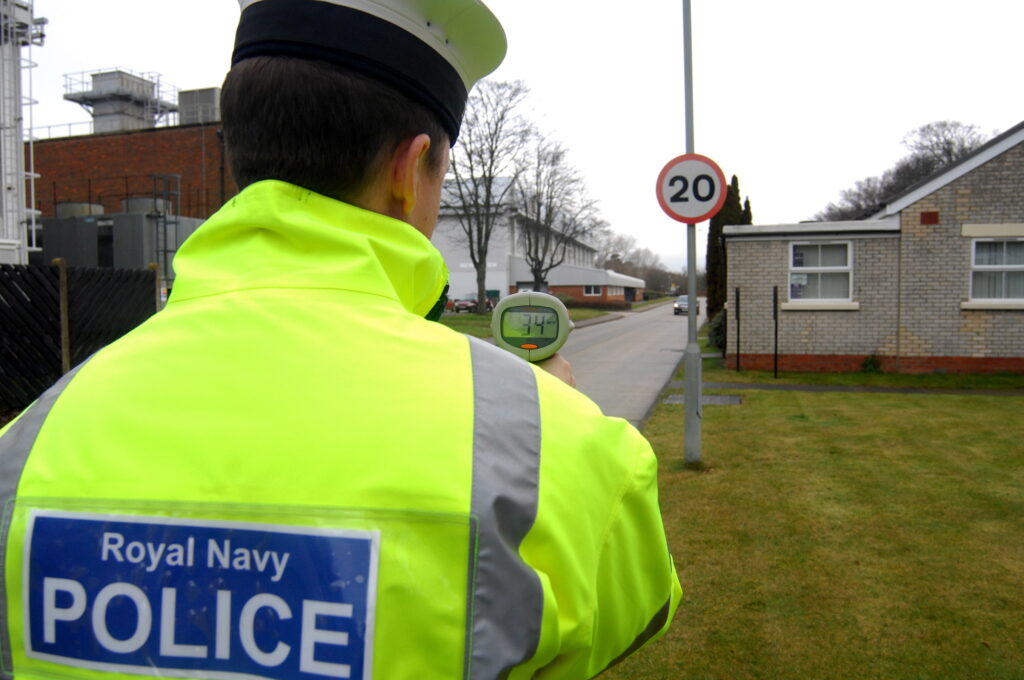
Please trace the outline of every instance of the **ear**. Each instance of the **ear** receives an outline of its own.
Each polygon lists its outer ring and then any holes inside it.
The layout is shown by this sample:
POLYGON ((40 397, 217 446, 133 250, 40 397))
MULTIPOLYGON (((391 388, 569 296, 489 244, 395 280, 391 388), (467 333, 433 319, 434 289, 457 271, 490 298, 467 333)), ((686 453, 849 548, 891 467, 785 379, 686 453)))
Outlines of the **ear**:
POLYGON ((431 144, 430 137, 426 134, 420 134, 402 142, 393 155, 390 167, 390 178, 392 205, 402 214, 393 216, 408 220, 411 215, 423 189, 420 185, 421 175, 419 168, 431 144))

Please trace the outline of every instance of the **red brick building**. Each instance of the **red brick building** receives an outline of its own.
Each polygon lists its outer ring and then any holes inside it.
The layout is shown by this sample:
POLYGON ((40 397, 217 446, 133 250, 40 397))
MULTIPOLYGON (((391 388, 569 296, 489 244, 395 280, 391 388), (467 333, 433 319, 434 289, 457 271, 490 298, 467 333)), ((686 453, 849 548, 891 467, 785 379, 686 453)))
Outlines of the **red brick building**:
POLYGON ((208 123, 48 139, 34 142, 35 172, 40 176, 36 181, 36 207, 45 218, 55 216, 57 205, 63 203, 100 204, 106 213, 122 212, 122 199, 154 196, 155 191, 163 192, 166 188, 161 180, 154 180, 154 175, 180 175, 179 215, 206 219, 238 191, 226 162, 219 123, 208 123))

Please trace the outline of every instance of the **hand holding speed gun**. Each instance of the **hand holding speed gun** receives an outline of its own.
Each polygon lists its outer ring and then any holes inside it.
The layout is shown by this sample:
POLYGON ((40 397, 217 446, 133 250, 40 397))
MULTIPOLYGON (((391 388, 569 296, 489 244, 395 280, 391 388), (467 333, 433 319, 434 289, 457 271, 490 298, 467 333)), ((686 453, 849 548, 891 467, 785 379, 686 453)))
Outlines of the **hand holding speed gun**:
POLYGON ((491 322, 492 333, 496 345, 531 362, 541 361, 555 354, 563 346, 574 326, 564 304, 557 298, 549 294, 536 292, 521 292, 504 297, 493 311, 491 322))

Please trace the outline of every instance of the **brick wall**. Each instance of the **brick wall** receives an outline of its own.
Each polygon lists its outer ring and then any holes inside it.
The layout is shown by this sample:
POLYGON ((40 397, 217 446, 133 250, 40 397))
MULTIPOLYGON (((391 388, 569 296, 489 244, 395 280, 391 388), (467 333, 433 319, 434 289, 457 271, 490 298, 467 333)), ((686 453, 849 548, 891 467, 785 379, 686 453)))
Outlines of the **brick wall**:
MULTIPOLYGON (((560 286, 552 285, 548 287, 551 295, 565 295, 580 303, 621 303, 625 301, 625 293, 614 295, 608 295, 608 286, 601 286, 601 295, 584 295, 584 286, 560 286)), ((637 302, 642 301, 644 289, 639 287, 635 292, 637 302)), ((509 294, 517 293, 517 287, 514 285, 509 285, 509 294)))
POLYGON ((154 190, 152 174, 181 174, 181 192, 179 214, 204 219, 217 210, 223 202, 238 192, 224 161, 222 145, 218 136, 219 125, 191 125, 135 131, 41 140, 34 143, 35 169, 40 176, 36 181, 36 206, 45 217, 54 216, 57 202, 100 203, 108 213, 121 212, 121 198, 151 196, 154 190))
MULTIPOLYGON (((584 286, 559 286, 551 285, 549 291, 553 294, 562 294, 567 295, 581 302, 621 302, 625 301, 625 296, 624 292, 616 295, 612 295, 608 293, 609 286, 601 285, 601 295, 584 295, 584 286)), ((642 300, 643 293, 643 289, 636 289, 637 301, 642 300)))
POLYGON ((603 302, 614 299, 620 301, 624 298, 620 296, 614 297, 607 296, 607 286, 601 286, 601 295, 584 295, 584 286, 550 286, 548 291, 552 294, 559 294, 566 295, 576 300, 582 301, 603 302))
POLYGON ((905 358, 938 356, 975 358, 1024 357, 1024 310, 964 310, 960 305, 970 299, 972 238, 962 236, 962 224, 1024 223, 1024 143, 1009 150, 903 210, 900 215, 902 238, 901 263, 905 283, 901 297, 902 308, 900 354, 905 358), (938 220, 933 214, 922 220, 922 213, 937 213, 938 220))
POLYGON ((736 354, 738 341, 741 354, 771 352, 773 348, 772 303, 772 287, 778 286, 783 297, 787 288, 787 264, 788 250, 784 241, 747 241, 727 240, 727 294, 728 354, 736 354), (740 301, 737 307, 736 288, 740 289, 740 301), (741 314, 737 320, 737 308, 741 314))
MULTIPOLYGON (((880 369, 885 372, 918 373, 979 373, 1024 372, 1024 357, 989 357, 985 358, 944 356, 924 357, 904 357, 899 361, 893 356, 879 358, 880 369)), ((823 354, 785 354, 778 357, 780 371, 831 372, 854 372, 863 370, 863 362, 869 357, 844 354, 833 355, 823 354)), ((745 354, 740 357, 741 369, 770 371, 774 369, 774 354, 745 354)), ((736 355, 728 355, 725 365, 732 370, 736 368, 736 355)))
POLYGON ((896 329, 895 307, 897 238, 881 237, 840 239, 849 242, 853 266, 852 281, 852 297, 861 307, 855 311, 809 311, 780 309, 789 299, 789 240, 749 241, 733 239, 728 241, 729 353, 736 353, 736 287, 740 290, 740 352, 754 354, 774 351, 774 325, 772 313, 773 286, 777 286, 780 308, 778 319, 779 353, 796 355, 886 354, 894 344, 896 329))

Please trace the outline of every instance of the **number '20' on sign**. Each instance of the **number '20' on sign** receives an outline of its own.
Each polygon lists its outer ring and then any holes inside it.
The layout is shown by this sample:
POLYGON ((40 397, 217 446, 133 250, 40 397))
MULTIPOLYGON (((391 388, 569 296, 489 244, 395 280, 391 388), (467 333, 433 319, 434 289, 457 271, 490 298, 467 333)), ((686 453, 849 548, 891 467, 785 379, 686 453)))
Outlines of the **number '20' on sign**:
POLYGON ((674 158, 665 165, 658 178, 658 197, 659 203, 668 216, 678 221, 694 224, 710 218, 720 210, 726 197, 726 184, 723 173, 717 164, 707 157, 697 154, 687 154, 674 158))
MULTIPOLYGON (((702 174, 693 179, 692 194, 698 201, 706 202, 711 200, 715 195, 716 184, 714 179, 710 176, 706 174, 702 174)), ((669 184, 674 186, 679 184, 679 190, 671 196, 670 201, 674 203, 677 202, 686 202, 690 200, 688 192, 690 188, 690 181, 686 176, 680 175, 675 175, 670 179, 669 184)))

